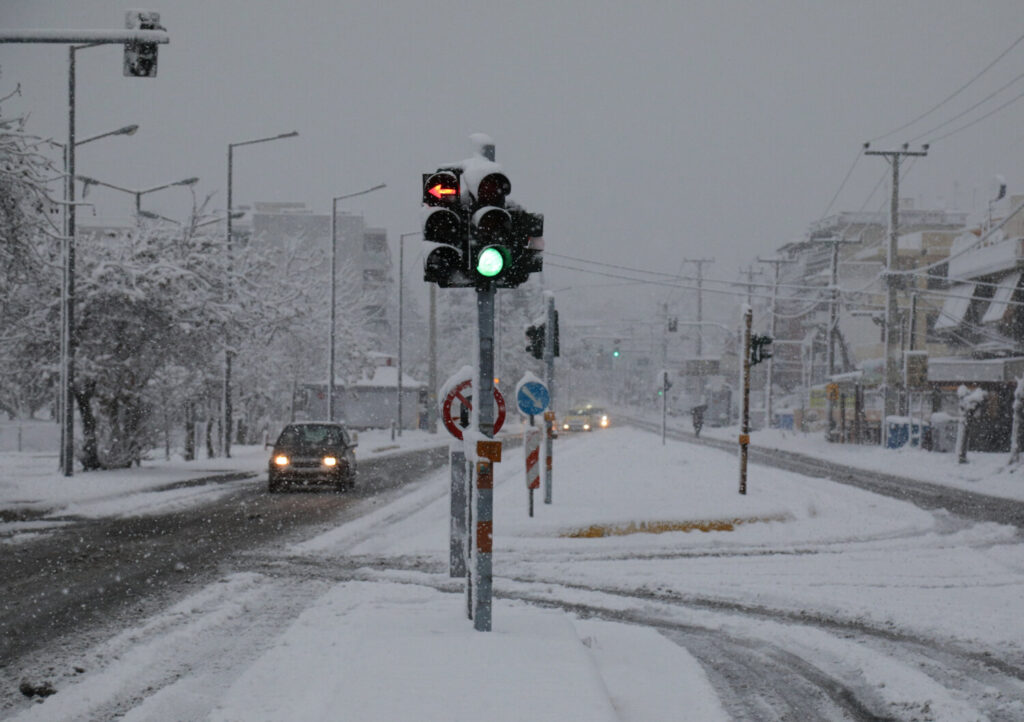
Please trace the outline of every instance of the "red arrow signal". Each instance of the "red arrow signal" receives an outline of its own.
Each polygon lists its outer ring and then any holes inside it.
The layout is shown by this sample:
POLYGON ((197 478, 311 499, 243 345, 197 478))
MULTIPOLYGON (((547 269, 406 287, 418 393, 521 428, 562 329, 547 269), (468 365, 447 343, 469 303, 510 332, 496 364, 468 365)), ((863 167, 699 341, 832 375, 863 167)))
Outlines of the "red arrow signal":
POLYGON ((451 196, 457 193, 457 189, 455 188, 446 187, 439 183, 433 187, 428 189, 428 193, 439 199, 443 199, 447 196, 451 196))

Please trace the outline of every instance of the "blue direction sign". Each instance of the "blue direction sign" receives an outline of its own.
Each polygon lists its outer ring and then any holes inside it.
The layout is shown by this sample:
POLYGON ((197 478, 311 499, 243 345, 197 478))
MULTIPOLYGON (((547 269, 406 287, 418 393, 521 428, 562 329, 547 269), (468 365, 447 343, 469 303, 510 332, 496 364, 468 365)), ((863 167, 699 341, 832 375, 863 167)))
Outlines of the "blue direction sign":
POLYGON ((542 413, 548 406, 550 402, 550 395, 546 386, 539 382, 531 381, 521 385, 517 394, 517 403, 520 410, 527 415, 537 415, 542 413))

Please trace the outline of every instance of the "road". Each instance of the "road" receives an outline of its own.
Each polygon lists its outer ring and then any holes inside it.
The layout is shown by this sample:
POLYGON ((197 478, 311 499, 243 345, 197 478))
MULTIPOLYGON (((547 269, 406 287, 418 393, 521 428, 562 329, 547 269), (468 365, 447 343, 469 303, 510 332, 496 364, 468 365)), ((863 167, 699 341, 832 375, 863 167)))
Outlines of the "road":
MULTIPOLYGON (((386 497, 407 482, 446 462, 446 446, 430 452, 398 455, 360 461, 360 481, 356 492, 339 494, 320 490, 268 495, 261 478, 205 506, 166 514, 106 519, 65 519, 66 526, 34 541, 8 545, 0 560, 0 668, 16 669, 19 661, 59 639, 63 646, 82 635, 94 636, 102 629, 131 622, 212 579, 244 553, 269 544, 279 544, 313 533, 327 525, 338 525, 359 512, 359 501, 370 496, 386 497)), ((239 479, 236 473, 182 484, 222 484, 239 479)))

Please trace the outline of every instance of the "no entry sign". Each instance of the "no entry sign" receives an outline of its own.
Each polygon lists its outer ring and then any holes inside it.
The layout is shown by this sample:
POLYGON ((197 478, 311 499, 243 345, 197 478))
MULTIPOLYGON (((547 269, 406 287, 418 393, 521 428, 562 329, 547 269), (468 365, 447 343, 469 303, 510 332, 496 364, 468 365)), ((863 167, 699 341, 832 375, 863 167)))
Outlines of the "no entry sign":
MULTIPOLYGON (((453 407, 458 400, 459 407, 464 407, 467 413, 472 410, 471 393, 472 379, 466 379, 452 388, 446 396, 442 405, 442 419, 445 427, 456 439, 463 440, 462 428, 453 416, 453 407)), ((506 415, 505 399, 495 386, 493 390, 496 406, 496 415, 493 431, 498 432, 502 426, 506 415)), ((457 408, 455 412, 457 416, 461 416, 461 408, 457 408)))

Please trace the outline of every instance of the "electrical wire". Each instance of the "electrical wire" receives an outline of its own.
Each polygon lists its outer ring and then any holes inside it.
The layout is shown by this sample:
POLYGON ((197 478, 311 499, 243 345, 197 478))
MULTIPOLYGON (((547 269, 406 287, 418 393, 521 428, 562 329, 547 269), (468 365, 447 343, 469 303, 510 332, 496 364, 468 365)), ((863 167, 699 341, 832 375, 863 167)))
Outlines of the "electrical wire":
POLYGON ((988 118, 1023 98, 1024 98, 1024 90, 1022 92, 1010 100, 982 116, 939 137, 932 139, 929 143, 934 144, 967 129, 988 118))
POLYGON ((995 91, 965 110, 931 129, 912 138, 908 142, 913 143, 936 132, 958 120, 985 103, 1024 77, 1024 73, 1021 73, 995 91))
POLYGON ((913 125, 940 108, 957 96, 976 81, 989 70, 993 67, 1015 48, 1019 44, 1024 40, 1024 34, 1022 34, 1007 48, 1003 51, 993 60, 974 76, 941 101, 923 113, 897 128, 890 131, 871 140, 872 143, 895 134, 913 125))

